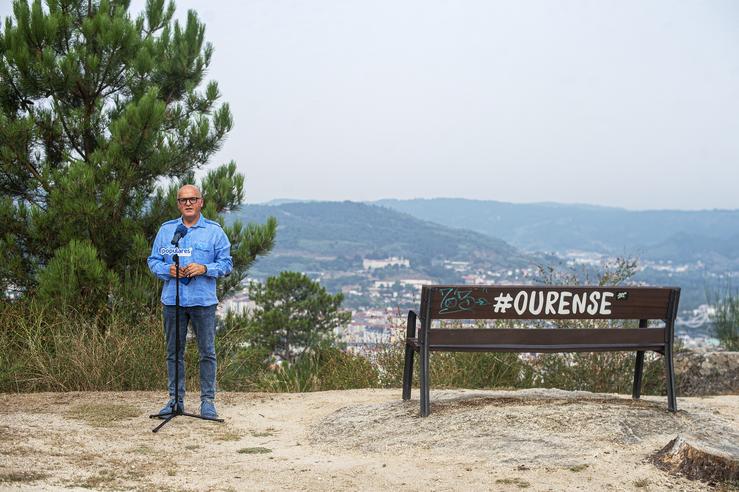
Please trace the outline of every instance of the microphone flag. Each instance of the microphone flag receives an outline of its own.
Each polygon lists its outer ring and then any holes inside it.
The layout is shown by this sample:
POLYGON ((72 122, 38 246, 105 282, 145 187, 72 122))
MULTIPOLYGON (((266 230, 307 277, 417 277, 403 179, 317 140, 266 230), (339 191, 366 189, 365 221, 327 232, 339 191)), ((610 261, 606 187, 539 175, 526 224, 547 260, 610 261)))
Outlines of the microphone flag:
POLYGON ((171 242, 172 245, 177 245, 180 239, 186 235, 188 231, 187 227, 183 224, 179 224, 176 229, 175 233, 171 242))

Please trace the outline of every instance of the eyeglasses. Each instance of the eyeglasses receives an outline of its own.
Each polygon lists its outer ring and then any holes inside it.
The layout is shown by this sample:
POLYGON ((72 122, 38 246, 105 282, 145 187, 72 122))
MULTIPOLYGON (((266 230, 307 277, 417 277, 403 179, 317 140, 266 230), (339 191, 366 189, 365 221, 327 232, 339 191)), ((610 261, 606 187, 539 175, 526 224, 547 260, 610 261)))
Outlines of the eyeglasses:
POLYGON ((177 202, 182 205, 192 205, 196 203, 198 203, 196 202, 202 198, 200 197, 187 197, 185 198, 179 198, 178 197, 177 202))

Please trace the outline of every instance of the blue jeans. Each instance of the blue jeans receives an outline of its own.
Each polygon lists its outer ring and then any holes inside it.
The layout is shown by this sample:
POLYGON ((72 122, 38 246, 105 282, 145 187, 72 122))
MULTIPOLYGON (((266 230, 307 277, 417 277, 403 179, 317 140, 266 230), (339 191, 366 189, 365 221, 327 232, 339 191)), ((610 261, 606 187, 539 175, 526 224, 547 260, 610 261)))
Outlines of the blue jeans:
POLYGON ((179 378, 178 391, 180 400, 184 400, 185 390, 185 371, 184 356, 188 322, 192 325, 197 341, 200 356, 199 361, 201 398, 213 400, 215 396, 216 374, 215 335, 216 320, 215 315, 217 305, 205 306, 180 307, 179 319, 180 351, 179 356, 175 358, 176 344, 176 306, 170 305, 164 305, 163 317, 167 349, 168 388, 170 399, 175 397, 175 359, 179 365, 179 378))

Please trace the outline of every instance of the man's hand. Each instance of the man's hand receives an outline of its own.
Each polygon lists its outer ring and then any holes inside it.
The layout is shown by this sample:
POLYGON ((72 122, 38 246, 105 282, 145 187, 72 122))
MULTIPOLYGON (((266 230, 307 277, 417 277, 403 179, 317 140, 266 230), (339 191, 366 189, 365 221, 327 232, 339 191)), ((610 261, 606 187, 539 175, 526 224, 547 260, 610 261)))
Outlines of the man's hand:
POLYGON ((181 270, 181 276, 186 277, 193 277, 205 274, 208 268, 204 265, 196 263, 191 263, 182 269, 181 270))
MULTIPOLYGON (((191 263, 186 266, 181 268, 180 269, 180 278, 187 277, 193 277, 197 276, 202 275, 207 272, 207 267, 201 264, 191 263)), ((170 267, 169 273, 171 277, 175 277, 176 273, 176 268, 173 263, 170 267)))

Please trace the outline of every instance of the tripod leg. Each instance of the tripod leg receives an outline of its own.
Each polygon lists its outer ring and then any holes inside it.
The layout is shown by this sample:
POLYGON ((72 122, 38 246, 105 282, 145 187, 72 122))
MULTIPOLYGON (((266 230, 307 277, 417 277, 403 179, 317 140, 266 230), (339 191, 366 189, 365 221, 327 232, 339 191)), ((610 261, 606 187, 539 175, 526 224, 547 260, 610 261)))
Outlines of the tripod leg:
POLYGON ((176 416, 176 414, 173 414, 169 416, 162 422, 156 427, 151 431, 154 433, 158 432, 161 428, 176 416))
POLYGON ((198 419, 211 421, 218 422, 225 422, 225 420, 221 418, 217 418, 205 417, 201 415, 194 414, 188 413, 182 413, 181 415, 194 418, 198 418, 198 419))

